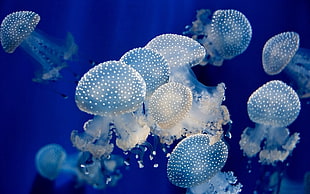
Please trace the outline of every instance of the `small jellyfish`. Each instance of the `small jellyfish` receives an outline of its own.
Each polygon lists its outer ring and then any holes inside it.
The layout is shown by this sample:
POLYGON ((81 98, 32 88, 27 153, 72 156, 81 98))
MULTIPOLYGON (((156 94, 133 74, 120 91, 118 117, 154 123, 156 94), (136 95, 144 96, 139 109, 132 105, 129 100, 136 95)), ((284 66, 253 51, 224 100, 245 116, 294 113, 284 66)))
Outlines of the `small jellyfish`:
POLYGON ((226 10, 216 10, 211 17, 211 13, 210 10, 201 10, 197 11, 196 20, 190 28, 188 25, 188 31, 184 32, 184 34, 188 35, 199 42, 205 47, 207 54, 203 61, 199 64, 204 65, 209 63, 216 66, 221 66, 224 60, 231 59, 243 53, 247 48, 251 40, 252 36, 252 29, 250 23, 246 17, 241 12, 231 9, 226 10))
POLYGON ((86 73, 83 76, 78 83, 75 94, 75 100, 77 105, 81 110, 90 114, 104 116, 115 115, 132 112, 141 106, 146 94, 146 84, 143 78, 135 69, 128 65, 127 65, 120 61, 106 61, 108 62, 101 63, 92 68, 86 73))
POLYGON ((71 34, 68 33, 65 44, 59 44, 54 41, 42 32, 36 28, 36 27, 40 20, 40 16, 36 13, 31 11, 17 11, 19 12, 14 12, 6 16, 3 20, 1 24, 0 33, 0 38, 2 46, 5 52, 9 53, 13 53, 17 47, 20 47, 33 57, 36 60, 41 64, 41 70, 37 74, 33 81, 39 82, 48 81, 53 81, 59 79, 61 76, 59 72, 66 66, 66 61, 71 59, 71 58, 77 51, 77 47, 71 34))
POLYGON ((56 144, 50 144, 41 148, 37 153, 35 159, 36 164, 36 168, 39 173, 41 176, 46 178, 52 180, 56 179, 60 172, 66 159, 67 154, 65 150, 60 145, 56 144))
POLYGON ((290 77, 293 85, 296 89, 296 91, 300 98, 306 98, 310 97, 310 49, 301 48, 299 47, 300 41, 299 34, 295 32, 284 32, 274 36, 267 41, 264 46, 262 54, 262 60, 264 71, 269 75, 275 75, 283 72, 290 77))
POLYGON ((167 61, 170 68, 177 67, 187 66, 191 67, 198 64, 205 56, 205 49, 196 41, 192 39, 185 36, 174 34, 163 34, 156 37, 149 41, 145 47, 161 54, 167 61))
POLYGON ((149 97, 157 88, 163 84, 168 82, 170 73, 170 68, 167 62, 163 57, 162 55, 152 50, 145 48, 136 48, 127 52, 121 57, 120 61, 124 62, 125 64, 129 65, 139 72, 144 79, 146 83, 146 96, 149 97))
POLYGON ((188 188, 198 185, 205 182, 209 180, 222 169, 226 162, 228 155, 228 149, 226 144, 221 140, 211 146, 208 135, 204 134, 197 134, 188 137, 179 142, 172 152, 168 160, 167 169, 167 174, 170 182, 175 185, 179 187, 188 188))
POLYGON ((299 133, 295 133, 290 136, 290 131, 285 127, 289 125, 298 117, 300 110, 300 102, 297 93, 292 88, 281 81, 277 80, 273 80, 265 84, 252 93, 247 102, 247 107, 249 118, 256 123, 255 128, 251 128, 247 127, 243 132, 241 136, 241 140, 239 142, 241 148, 248 157, 254 157, 258 152, 259 154, 260 162, 264 164, 275 164, 278 160, 283 162, 295 147, 299 140, 299 133), (264 142, 264 145, 261 149, 261 142, 264 142))

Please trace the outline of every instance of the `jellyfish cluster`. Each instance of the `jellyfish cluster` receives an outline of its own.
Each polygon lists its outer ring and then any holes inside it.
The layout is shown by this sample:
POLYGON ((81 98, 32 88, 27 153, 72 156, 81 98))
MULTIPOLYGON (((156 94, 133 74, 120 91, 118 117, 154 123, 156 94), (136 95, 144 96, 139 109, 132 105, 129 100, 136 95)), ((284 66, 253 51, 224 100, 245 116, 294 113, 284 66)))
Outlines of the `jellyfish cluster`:
MULTIPOLYGON (((70 140, 79 153, 69 155, 60 144, 50 144, 43 147, 36 153, 35 162, 38 173, 47 179, 54 180, 63 173, 68 173, 75 177, 79 185, 89 184, 98 189, 116 185, 122 176, 121 167, 132 165, 122 155, 113 153, 118 149, 127 154, 135 154, 140 169, 144 166, 144 154, 149 150, 151 158, 156 156, 156 146, 148 142, 148 137, 155 137, 164 148, 177 144, 168 156, 167 165, 167 178, 173 185, 187 189, 187 193, 241 193, 242 185, 232 171, 225 172, 221 171, 228 159, 229 147, 224 138, 225 134, 224 125, 232 125, 228 109, 224 104, 226 87, 224 83, 220 83, 215 86, 206 86, 197 79, 191 67, 208 64, 221 66, 225 60, 231 59, 243 53, 249 45, 252 37, 252 29, 249 21, 241 12, 232 9, 211 11, 205 9, 197 11, 196 20, 188 26, 183 34, 162 34, 155 37, 143 46, 131 49, 118 59, 106 61, 96 64, 79 79, 75 92, 75 101, 78 108, 93 117, 84 123, 80 130, 72 130, 70 140)), ((301 107, 299 98, 310 97, 310 53, 307 49, 299 48, 299 35, 295 32, 284 32, 273 37, 267 41, 263 49, 262 60, 263 68, 267 74, 274 75, 284 71, 292 77, 294 88, 279 80, 269 81, 252 93, 247 102, 248 117, 256 124, 254 128, 248 127, 243 131, 239 144, 245 155, 250 158, 258 155, 260 163, 264 165, 275 165, 286 160, 300 140, 299 133, 291 133, 287 127, 298 117, 301 107)), ((72 35, 68 34, 65 44, 55 43, 36 28, 41 16, 32 11, 19 11, 10 14, 3 19, 0 30, 0 41, 5 52, 13 53, 17 47, 21 47, 40 63, 42 67, 33 80, 39 82, 56 80, 61 77, 60 70, 67 66, 66 62, 76 54, 77 48, 72 35)))

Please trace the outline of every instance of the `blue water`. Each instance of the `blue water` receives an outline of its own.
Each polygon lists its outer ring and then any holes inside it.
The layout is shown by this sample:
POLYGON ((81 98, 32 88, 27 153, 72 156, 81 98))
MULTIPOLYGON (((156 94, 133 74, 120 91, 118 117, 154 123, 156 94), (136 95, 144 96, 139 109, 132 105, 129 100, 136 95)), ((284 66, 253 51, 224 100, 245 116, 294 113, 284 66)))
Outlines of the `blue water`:
MULTIPOLYGON (((184 27, 195 20, 196 9, 235 9, 241 11, 250 21, 253 31, 253 37, 249 47, 244 53, 229 61, 225 61, 222 67, 207 66, 195 68, 199 80, 210 86, 223 82, 227 85, 226 98, 224 103, 229 109, 233 123, 231 131, 232 139, 228 140, 229 146, 229 157, 224 169, 233 171, 243 185, 243 193, 251 193, 255 188, 256 181, 261 179, 263 169, 254 158, 250 175, 247 166, 248 159, 244 157, 239 147, 240 136, 245 127, 255 125, 249 120, 246 109, 246 102, 251 93, 269 80, 276 79, 288 80, 283 75, 269 76, 264 73, 261 63, 261 54, 263 46, 270 37, 278 33, 286 31, 297 31, 301 38, 301 47, 310 49, 310 0, 257 0, 253 1, 243 0, 127 0, 26 0, 0 0, 0 18, 4 18, 9 13, 21 10, 32 10, 41 15, 41 20, 38 27, 51 36, 64 39, 68 31, 72 33, 79 47, 79 53, 77 58, 69 63, 70 68, 64 72, 64 78, 56 83, 48 84, 40 84, 32 82, 37 63, 23 51, 18 48, 14 54, 8 54, 1 50, 0 55, 1 70, 0 83, 1 121, 0 150, 0 193, 7 194, 22 194, 41 189, 42 193, 134 193, 138 194, 147 193, 182 193, 186 191, 171 185, 166 176, 166 159, 163 153, 159 153, 157 159, 159 164, 159 168, 153 168, 152 163, 146 161, 145 166, 142 170, 134 163, 128 170, 124 169, 122 178, 116 187, 100 191, 95 190, 88 186, 76 189, 70 184, 63 185, 61 180, 54 186, 50 182, 37 178, 34 162, 35 154, 39 148, 49 143, 59 143, 70 153, 76 152, 70 141, 70 134, 72 130, 81 130, 84 123, 90 116, 80 111, 76 106, 74 100, 75 78, 72 71, 81 75, 91 67, 89 60, 100 62, 111 60, 117 60, 127 51, 133 48, 143 46, 150 40, 157 35, 165 33, 175 33, 180 34, 184 31, 184 27), (68 99, 64 99, 60 94, 68 95, 68 99)), ((301 112, 296 121, 289 127, 291 132, 300 132, 301 140, 294 151, 285 172, 286 176, 295 181, 302 181, 305 172, 310 170, 310 159, 309 155, 310 141, 309 125, 310 111, 310 100, 303 99, 301 112)))

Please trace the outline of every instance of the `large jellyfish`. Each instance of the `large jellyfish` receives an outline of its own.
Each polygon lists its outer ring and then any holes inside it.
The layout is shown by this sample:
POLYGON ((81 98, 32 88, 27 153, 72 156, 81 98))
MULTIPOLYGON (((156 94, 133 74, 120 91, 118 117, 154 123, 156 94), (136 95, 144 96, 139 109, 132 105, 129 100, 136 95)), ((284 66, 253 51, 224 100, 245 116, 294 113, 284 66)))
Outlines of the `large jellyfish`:
POLYGON ((71 140, 76 147, 82 151, 89 151, 98 158, 102 156, 107 156, 113 151, 113 146, 109 142, 111 138, 111 130, 114 130, 117 136, 116 144, 125 151, 132 149, 138 144, 142 144, 146 139, 150 130, 147 126, 144 118, 142 104, 146 94, 146 83, 140 74, 133 68, 120 61, 108 61, 99 64, 88 71, 80 80, 76 88, 76 101, 77 105, 81 110, 90 114, 96 115, 93 119, 85 123, 84 127, 85 133, 80 133, 73 131, 71 135, 71 140))
POLYGON ((6 16, 3 20, 1 24, 0 33, 0 38, 2 46, 5 52, 9 53, 13 53, 18 46, 19 46, 29 54, 36 60, 41 64, 41 69, 36 73, 36 77, 32 80, 38 82, 58 80, 61 77, 60 72, 63 68, 67 66, 66 61, 71 59, 71 58, 77 51, 77 47, 71 34, 68 33, 65 44, 58 43, 54 41, 42 32, 36 28, 36 27, 40 20, 40 16, 36 13, 32 11, 17 11, 19 12, 14 12, 6 16))
POLYGON ((265 72, 270 75, 275 75, 281 73, 282 71, 289 76, 300 98, 306 98, 310 97, 310 49, 301 48, 299 47, 300 41, 299 34, 295 32, 284 32, 274 36, 267 41, 264 46, 262 56, 263 67, 265 72))
POLYGON ((240 12, 236 10, 231 9, 225 10, 216 10, 212 15, 210 10, 202 9, 204 10, 198 10, 196 16, 197 20, 192 23, 192 26, 187 26, 188 31, 184 32, 185 35, 188 35, 199 42, 206 48, 207 54, 203 61, 199 63, 204 65, 209 63, 216 66, 221 66, 224 60, 231 59, 238 55, 242 54, 247 48, 251 40, 252 36, 252 29, 250 23, 246 17, 240 12))
POLYGON ((105 158, 102 160, 95 159, 89 154, 87 152, 78 154, 68 155, 61 145, 57 144, 49 144, 44 146, 37 152, 36 157, 36 167, 38 172, 41 176, 50 180, 55 180, 60 174, 64 174, 72 176, 76 179, 78 184, 88 183, 96 188, 101 189, 106 187, 106 185, 114 186, 116 182, 120 179, 122 175, 120 174, 119 169, 123 164, 123 159, 119 156, 115 155, 111 155, 109 158, 105 158))
MULTIPOLYGON (((222 82, 215 87, 209 87, 199 82, 191 68, 192 67, 199 64, 203 59, 205 55, 205 48, 196 41, 190 38, 181 35, 173 34, 164 34, 156 37, 149 42, 146 47, 154 50, 162 55, 167 60, 171 70, 170 78, 170 82, 178 83, 190 89, 192 94, 192 98, 186 97, 185 93, 181 93, 184 99, 188 99, 188 102, 193 101, 189 111, 180 111, 180 108, 178 114, 189 112, 172 125, 169 126, 169 133, 165 132, 168 130, 163 130, 160 125, 151 126, 154 132, 161 137, 162 142, 170 144, 173 140, 189 134, 204 133, 212 134, 212 141, 216 142, 220 138, 223 133, 222 126, 226 124, 230 121, 228 110, 222 103, 224 99, 225 86, 222 82), (170 133, 174 135, 167 136, 170 133), (159 134, 166 134, 162 136, 159 134)), ((158 103, 158 99, 165 101, 163 95, 157 95, 155 102, 158 103)), ((161 94, 165 89, 167 93, 171 93, 173 90, 163 87, 160 92, 161 94)), ((165 112, 166 108, 156 105, 158 110, 165 112)), ((187 110, 185 105, 182 109, 187 110)), ((156 90, 153 94, 157 94, 156 90)), ((173 98, 169 101, 173 102, 173 98)), ((175 96, 180 96, 179 94, 175 96)))
POLYGON ((241 184, 234 185, 237 181, 232 172, 226 173, 219 172, 224 166, 228 156, 228 146, 221 140, 213 144, 210 142, 209 135, 203 134, 196 134, 188 137, 179 142, 172 152, 168 160, 167 171, 168 178, 171 183, 179 187, 188 188, 188 193, 212 193, 210 191, 216 192, 224 191, 233 193, 237 193, 241 191, 241 184), (223 184, 216 184, 216 182, 220 182, 223 184))
POLYGON ((274 164, 279 161, 283 162, 285 160, 295 147, 299 140, 299 133, 295 133, 290 136, 289 129, 285 127, 289 125, 298 117, 300 110, 300 102, 297 93, 292 88, 281 81, 277 80, 273 80, 265 84, 252 93, 248 100, 247 105, 248 114, 251 120, 256 123, 255 128, 251 128, 247 127, 243 132, 239 144, 244 153, 249 157, 254 157, 258 152, 259 154, 260 162, 264 164, 274 164), (261 146, 262 142, 264 142, 263 148, 261 146))

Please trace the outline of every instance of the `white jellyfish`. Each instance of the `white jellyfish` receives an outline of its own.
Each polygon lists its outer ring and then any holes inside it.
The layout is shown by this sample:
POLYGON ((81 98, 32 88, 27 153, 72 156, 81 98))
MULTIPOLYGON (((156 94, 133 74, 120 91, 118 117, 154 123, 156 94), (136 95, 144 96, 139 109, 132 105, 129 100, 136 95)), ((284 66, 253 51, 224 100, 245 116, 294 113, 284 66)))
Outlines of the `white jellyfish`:
MULTIPOLYGON (((171 82, 178 83, 191 90, 192 98, 186 98, 189 104, 192 104, 187 114, 169 127, 169 133, 162 131, 161 127, 153 127, 155 133, 161 137, 162 142, 169 144, 174 140, 189 134, 206 133, 213 135, 211 142, 215 142, 219 139, 223 133, 222 126, 226 124, 230 121, 228 110, 222 103, 224 99, 225 85, 221 83, 214 87, 209 87, 199 82, 191 68, 192 67, 200 63, 203 59, 205 55, 205 49, 195 40, 181 35, 173 34, 164 34, 154 38, 148 43, 146 47, 154 50, 164 56, 170 66, 171 71, 169 80, 171 82), (171 136, 166 136, 171 133, 171 136)), ((170 102, 173 108, 174 102, 171 96, 171 100, 164 102, 166 103, 170 102)), ((161 94, 155 99, 163 99, 163 94, 161 94)), ((172 93, 171 89, 166 89, 167 94, 172 93)), ((176 108, 181 113, 180 109, 176 108)), ((185 109, 186 105, 182 108, 185 109)))
POLYGON ((178 187, 189 188, 199 185, 208 181, 214 176, 222 169, 226 162, 228 155, 228 150, 227 146, 223 141, 219 141, 211 146, 209 136, 205 134, 196 134, 188 137, 179 142, 172 152, 168 160, 167 167, 167 175, 170 182, 178 187))
POLYGON ((38 82, 58 80, 61 76, 59 72, 66 66, 66 61, 71 59, 71 58, 77 51, 77 47, 71 34, 68 33, 65 44, 61 44, 54 41, 42 32, 36 28, 36 27, 40 20, 40 16, 36 13, 32 11, 17 11, 19 12, 14 12, 6 16, 3 20, 1 24, 0 33, 0 38, 2 46, 5 52, 9 53, 13 53, 17 47, 21 47, 25 51, 41 64, 41 69, 36 73, 36 77, 32 80, 38 82))
POLYGON ((248 100, 247 105, 248 114, 251 120, 256 123, 255 128, 251 128, 247 127, 243 132, 241 136, 241 140, 239 141, 240 147, 248 157, 254 157, 258 152, 259 154, 260 162, 264 164, 274 164, 279 161, 283 162, 285 160, 295 147, 299 140, 299 133, 295 133, 290 136, 290 132, 286 127, 292 123, 298 117, 300 110, 300 102, 297 94, 292 88, 281 81, 277 80, 273 80, 265 84, 252 93, 248 100), (262 141, 264 145, 261 147, 262 141))
POLYGON ((133 148, 137 145, 144 143, 150 131, 149 127, 146 124, 146 120, 143 114, 143 103, 146 93, 146 84, 142 76, 133 68, 120 61, 109 61, 99 64, 92 68, 80 79, 76 88, 75 100, 77 105, 82 111, 95 115, 93 119, 85 123, 84 128, 84 132, 73 131, 71 135, 71 140, 76 147, 82 151, 88 151, 93 154, 96 158, 107 157, 113 150, 113 144, 109 143, 112 137, 112 132, 116 133, 116 145, 123 150, 127 151, 133 148))
POLYGON ((272 37, 265 43, 262 54, 262 59, 264 71, 269 75, 274 75, 278 74, 282 72, 289 76, 300 98, 306 98, 310 97, 310 49, 301 48, 299 47, 300 41, 299 34, 295 32, 283 32, 272 37))
POLYGON ((251 40, 252 36, 252 29, 250 23, 246 17, 240 12, 236 10, 230 9, 225 10, 217 10, 211 15, 210 10, 198 10, 196 16, 197 20, 192 23, 192 26, 187 26, 188 30, 184 34, 188 35, 199 42, 205 47, 207 54, 201 64, 204 65, 209 63, 216 66, 221 66, 224 60, 232 59, 238 55, 242 54, 247 48, 251 40))

